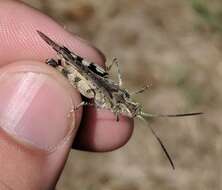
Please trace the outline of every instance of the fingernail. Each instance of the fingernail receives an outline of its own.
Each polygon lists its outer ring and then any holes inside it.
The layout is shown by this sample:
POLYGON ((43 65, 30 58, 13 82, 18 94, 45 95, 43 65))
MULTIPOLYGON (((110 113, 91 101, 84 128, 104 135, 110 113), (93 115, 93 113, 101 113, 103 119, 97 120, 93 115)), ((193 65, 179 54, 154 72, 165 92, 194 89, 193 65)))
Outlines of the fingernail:
POLYGON ((58 82, 47 74, 36 73, 32 72, 20 72, 16 73, 7 73, 0 77, 0 127, 9 134, 22 143, 30 145, 43 150, 50 151, 59 145, 69 134, 73 128, 74 118, 72 113, 70 112, 73 106, 71 95, 68 94, 58 82))

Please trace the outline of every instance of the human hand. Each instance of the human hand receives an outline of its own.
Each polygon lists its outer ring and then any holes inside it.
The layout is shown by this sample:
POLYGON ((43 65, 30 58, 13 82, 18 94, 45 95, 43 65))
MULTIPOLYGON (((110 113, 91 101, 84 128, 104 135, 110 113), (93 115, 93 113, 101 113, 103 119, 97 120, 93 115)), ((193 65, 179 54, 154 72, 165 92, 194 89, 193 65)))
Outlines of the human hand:
POLYGON ((45 15, 17 1, 7 0, 2 0, 0 3, 0 62, 1 66, 0 73, 0 166, 0 189, 32 190, 53 189, 63 168, 74 139, 74 148, 92 151, 109 151, 117 148, 125 144, 131 135, 133 128, 133 121, 121 115, 119 123, 113 114, 105 110, 96 110, 93 108, 87 108, 83 116, 81 108, 77 113, 70 112, 74 105, 78 105, 81 101, 80 95, 68 82, 64 77, 52 68, 43 63, 45 59, 54 57, 55 55, 51 48, 47 46, 37 34, 35 30, 39 30, 47 34, 58 42, 65 45, 81 56, 98 64, 103 65, 105 60, 103 55, 96 49, 83 40, 76 36, 71 35, 51 19, 45 15), (76 136, 76 133, 81 121, 81 127, 76 136))

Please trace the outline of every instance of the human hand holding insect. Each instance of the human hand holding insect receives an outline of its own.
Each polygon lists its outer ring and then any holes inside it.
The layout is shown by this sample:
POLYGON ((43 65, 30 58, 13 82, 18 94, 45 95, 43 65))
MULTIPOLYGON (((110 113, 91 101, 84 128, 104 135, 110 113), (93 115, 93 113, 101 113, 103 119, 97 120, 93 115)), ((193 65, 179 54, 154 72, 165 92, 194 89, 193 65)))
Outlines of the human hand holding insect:
POLYGON ((108 151, 119 147, 126 143, 132 134, 133 126, 133 121, 126 117, 120 116, 120 122, 116 122, 116 118, 111 112, 102 110, 95 111, 93 108, 89 108, 84 117, 84 124, 76 137, 75 134, 81 119, 81 110, 72 118, 68 117, 72 108, 71 102, 77 105, 81 102, 79 94, 75 89, 71 88, 68 82, 58 73, 53 69, 44 64, 45 59, 54 57, 55 53, 42 41, 36 33, 36 29, 45 31, 71 47, 73 51, 88 59, 101 65, 104 63, 104 58, 97 50, 78 38, 74 37, 63 30, 62 27, 46 16, 16 1, 0 1, 0 16, 1 20, 0 25, 1 30, 0 35, 1 43, 0 50, 1 64, 0 97, 1 101, 0 116, 1 127, 0 136, 1 141, 0 146, 0 186, 2 190, 6 185, 13 189, 50 189, 54 186, 63 167, 75 135, 75 147, 81 149, 96 151, 108 151), (75 122, 75 130, 70 130, 74 125, 75 122), (15 10, 12 15, 10 10, 15 10))
MULTIPOLYGON (((67 82, 64 78, 51 68, 38 62, 54 56, 52 52, 39 38, 35 33, 36 29, 46 32, 51 37, 62 44, 66 44, 72 51, 80 55, 80 59, 84 58, 98 64, 103 64, 104 59, 98 51, 88 45, 77 37, 73 38, 50 19, 27 7, 18 3, 9 1, 1 2, 1 22, 3 30, 0 35, 2 39, 2 50, 0 55, 2 63, 8 66, 1 68, 2 79, 2 86, 0 98, 3 102, 0 111, 0 120, 2 129, 1 134, 2 143, 1 152, 4 156, 0 158, 2 171, 0 172, 1 180, 0 185, 8 185, 10 180, 10 187, 24 189, 40 189, 55 185, 58 176, 65 162, 66 156, 77 130, 81 117, 81 111, 72 111, 73 107, 78 108, 87 103, 83 102, 80 105, 80 98, 78 94, 67 82), (6 9, 8 8, 18 10, 12 15, 6 9), (21 187, 15 185, 22 180, 26 183, 20 183, 21 187), (18 171, 21 179, 15 179, 18 171), (37 178, 32 179, 34 171, 37 178), (47 178, 46 184, 40 183, 47 178), (27 19, 27 14, 34 16, 27 19), (17 62, 13 64, 7 64, 12 62, 17 62), (48 167, 43 167, 46 163, 48 167)), ((156 115, 144 113, 141 108, 141 105, 131 100, 131 96, 121 85, 121 77, 119 77, 119 82, 116 83, 105 76, 104 69, 95 65, 90 64, 86 68, 94 73, 92 77, 100 76, 100 80, 89 80, 93 85, 98 83, 95 81, 103 81, 97 90, 89 91, 80 88, 80 85, 77 89, 87 97, 94 93, 94 105, 102 109, 96 110, 92 107, 86 108, 83 125, 79 133, 75 138, 75 147, 83 149, 97 151, 105 151, 112 150, 121 146, 128 140, 132 132, 132 118, 137 117, 144 119, 148 117, 177 117, 194 115, 202 113, 195 113, 168 115, 156 115), (107 89, 100 91, 105 85, 107 89), (111 110, 114 114, 110 113, 111 110)), ((161 145, 174 168, 173 163, 161 141, 151 127, 152 131, 161 145)), ((85 75, 80 75, 74 78, 84 80, 89 74, 85 75)), ((133 93, 134 95, 144 90, 143 89, 133 93)), ((39 33, 44 39, 43 34, 39 33)), ((71 53, 68 49, 68 55, 71 53)), ((63 74, 67 74, 65 70, 63 74)))

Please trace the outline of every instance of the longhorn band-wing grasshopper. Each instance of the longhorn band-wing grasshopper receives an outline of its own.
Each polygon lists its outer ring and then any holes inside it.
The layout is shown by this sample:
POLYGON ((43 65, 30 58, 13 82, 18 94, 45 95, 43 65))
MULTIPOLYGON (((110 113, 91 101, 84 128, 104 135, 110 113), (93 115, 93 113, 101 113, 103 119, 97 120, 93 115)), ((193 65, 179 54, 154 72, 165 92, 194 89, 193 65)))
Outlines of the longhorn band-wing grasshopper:
MULTIPOLYGON (((64 46, 59 45, 43 33, 39 31, 37 31, 40 37, 50 46, 56 51, 59 58, 58 60, 50 59, 47 60, 46 63, 61 72, 69 81, 80 93, 82 95, 88 99, 93 100, 93 103, 89 102, 83 102, 78 105, 75 109, 85 105, 94 105, 98 108, 107 109, 114 113, 117 119, 115 120, 119 121, 119 114, 122 114, 128 117, 133 118, 138 118, 146 122, 148 118, 155 117, 181 117, 199 115, 203 112, 197 112, 178 114, 170 114, 166 115, 162 114, 153 114, 145 113, 142 109, 142 105, 132 100, 130 96, 141 93, 146 90, 150 86, 147 86, 133 93, 129 93, 126 89, 122 88, 122 81, 117 60, 115 58, 112 63, 112 64, 104 69, 98 65, 94 63, 87 61, 64 46), (118 73, 118 84, 109 78, 109 71, 114 64, 116 64, 118 73)), ((175 169, 174 164, 170 156, 161 140, 150 125, 148 125, 151 131, 161 146, 173 169, 175 169)))

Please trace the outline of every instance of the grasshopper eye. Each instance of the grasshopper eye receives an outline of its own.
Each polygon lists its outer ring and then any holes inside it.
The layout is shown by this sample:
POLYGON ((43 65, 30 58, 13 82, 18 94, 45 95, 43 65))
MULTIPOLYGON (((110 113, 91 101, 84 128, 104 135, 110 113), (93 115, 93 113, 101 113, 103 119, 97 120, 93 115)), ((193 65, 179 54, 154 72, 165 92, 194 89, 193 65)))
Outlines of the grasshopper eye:
POLYGON ((124 98, 130 98, 130 94, 125 90, 124 89, 123 94, 124 98))

